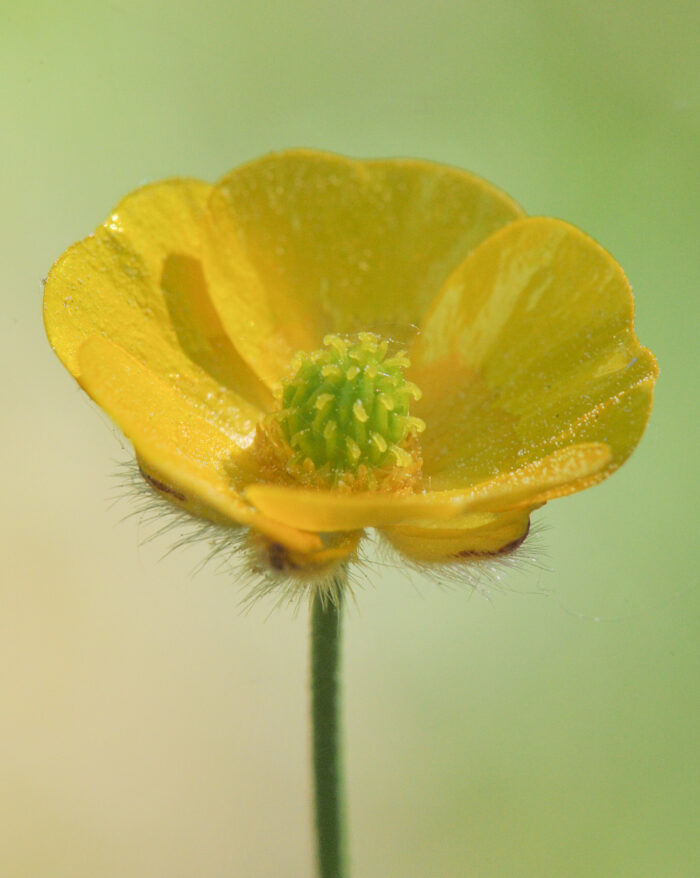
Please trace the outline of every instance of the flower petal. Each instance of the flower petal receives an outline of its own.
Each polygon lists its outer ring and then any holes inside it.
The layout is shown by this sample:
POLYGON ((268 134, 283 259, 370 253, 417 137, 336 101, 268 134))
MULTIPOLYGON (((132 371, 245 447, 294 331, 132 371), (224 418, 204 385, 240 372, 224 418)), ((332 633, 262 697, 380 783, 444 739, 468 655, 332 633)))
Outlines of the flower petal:
POLYGON ((604 442, 613 450, 610 461, 594 480, 605 478, 627 458, 640 439, 650 412, 653 386, 657 371, 654 357, 640 345, 633 331, 633 300, 627 279, 611 256, 583 233, 558 219, 532 218, 512 223, 481 244, 449 278, 426 315, 420 332, 410 353, 413 364, 410 376, 425 393, 415 411, 428 425, 422 437, 424 473, 433 488, 460 487, 542 457, 567 444, 604 442))
POLYGON ((50 342, 70 372, 80 380, 78 352, 82 343, 93 334, 105 336, 133 355, 152 372, 179 389, 201 415, 238 442, 252 431, 259 409, 272 405, 271 395, 238 354, 226 334, 211 299, 211 285, 223 282, 218 272, 216 251, 211 242, 207 204, 211 186, 196 181, 171 180, 141 188, 122 201, 108 220, 89 237, 70 248, 53 267, 46 284, 44 305, 45 323, 50 342))
POLYGON ((82 344, 77 355, 82 386, 131 441, 143 471, 150 484, 177 504, 196 515, 225 523, 251 526, 273 540, 300 552, 311 552, 322 548, 319 537, 267 519, 243 500, 236 488, 252 477, 246 456, 230 438, 199 416, 189 401, 147 369, 128 353, 100 336, 94 336, 82 344))
POLYGON ((331 532, 409 523, 429 519, 445 521, 467 512, 497 512, 540 505, 550 499, 581 489, 598 480, 598 474, 610 464, 611 452, 607 445, 594 443, 566 447, 548 456, 470 487, 405 495, 386 493, 360 493, 354 494, 314 490, 267 484, 252 484, 245 489, 245 496, 254 506, 271 519, 310 531, 331 532))
POLYGON ((441 283, 480 241, 524 213, 509 197, 481 179, 462 171, 418 160, 384 160, 362 161, 310 150, 293 150, 264 157, 232 171, 219 182, 212 193, 211 209, 224 244, 230 248, 233 266, 243 259, 253 267, 264 291, 266 313, 274 313, 277 322, 268 338, 258 333, 251 335, 246 322, 250 296, 259 296, 259 289, 217 288, 219 311, 231 337, 267 381, 277 380, 295 351, 317 349, 325 333, 374 329, 405 342, 407 333, 418 323, 441 283))
POLYGON ((383 528, 381 532, 394 548, 410 559, 419 562, 447 563, 509 552, 518 546, 528 534, 530 523, 530 510, 518 510, 498 514, 488 513, 474 513, 451 520, 447 526, 443 523, 427 522, 411 525, 390 526, 383 528))

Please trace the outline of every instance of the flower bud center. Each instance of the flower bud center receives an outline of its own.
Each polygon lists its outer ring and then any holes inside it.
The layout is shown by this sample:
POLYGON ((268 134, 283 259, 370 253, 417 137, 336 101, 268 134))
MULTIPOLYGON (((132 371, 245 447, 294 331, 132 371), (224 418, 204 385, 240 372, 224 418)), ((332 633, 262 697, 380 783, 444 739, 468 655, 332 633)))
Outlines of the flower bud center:
POLYGON ((324 337, 324 348, 313 352, 296 354, 293 364, 294 374, 282 384, 281 409, 272 416, 288 453, 287 470, 298 477, 306 472, 309 481, 337 483, 367 488, 379 488, 389 474, 391 483, 405 482, 408 474, 413 475, 420 469, 420 455, 416 437, 425 427, 423 421, 410 415, 410 404, 421 397, 420 389, 404 377, 404 371, 410 364, 405 351, 390 352, 388 342, 376 334, 365 332, 351 339, 333 335, 324 337))

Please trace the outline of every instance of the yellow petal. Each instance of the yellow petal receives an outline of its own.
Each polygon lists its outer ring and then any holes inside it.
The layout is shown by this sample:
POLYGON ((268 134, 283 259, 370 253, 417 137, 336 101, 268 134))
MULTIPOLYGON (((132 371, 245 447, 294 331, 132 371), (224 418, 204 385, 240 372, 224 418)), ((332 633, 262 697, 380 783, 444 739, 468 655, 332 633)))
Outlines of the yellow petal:
POLYGON ((448 520, 466 512, 496 512, 522 507, 533 507, 557 496, 562 496, 592 484, 609 463, 612 454, 605 444, 585 444, 567 447, 548 456, 470 487, 397 496, 389 493, 363 493, 353 494, 297 488, 266 484, 254 484, 247 487, 245 495, 255 507, 271 519, 310 531, 348 531, 362 528, 411 523, 425 519, 448 520))
POLYGON ((251 526, 272 539, 300 552, 314 551, 321 548, 319 537, 268 520, 243 500, 236 489, 252 475, 245 455, 229 437, 198 416, 191 403, 169 385, 147 370, 133 357, 114 344, 97 335, 82 344, 78 353, 78 365, 83 387, 130 439, 143 470, 151 484, 179 505, 196 515, 230 523, 251 526))
POLYGON ((498 514, 474 513, 451 520, 448 526, 443 523, 427 522, 415 525, 388 526, 382 529, 383 536, 402 554, 415 561, 447 563, 509 552, 523 541, 529 530, 530 511, 516 511, 498 514))
POLYGON ((567 446, 546 456, 529 462, 514 470, 505 472, 470 488, 457 488, 435 493, 445 498, 458 499, 464 509, 469 511, 496 512, 515 509, 534 508, 552 499, 570 494, 595 484, 610 465, 612 454, 610 447, 603 443, 588 443, 567 446))
POLYGON ((258 296, 260 290, 217 289, 219 310, 231 337, 268 382, 279 377, 295 350, 318 348, 325 333, 374 329, 386 335, 405 337, 412 324, 417 324, 442 282, 476 245, 500 227, 524 214, 507 195, 479 178, 462 171, 418 160, 355 160, 311 150, 294 150, 267 156, 235 170, 221 180, 212 194, 211 209, 234 266, 242 260, 253 266, 265 299, 265 313, 277 315, 271 338, 249 332, 246 323, 249 306, 246 296, 258 296))
POLYGON ((606 443, 613 454, 594 480, 603 479, 627 458, 641 437, 650 412, 653 386, 657 371, 654 357, 640 345, 633 331, 633 302, 630 287, 619 265, 591 239, 568 224, 554 219, 530 218, 506 226, 478 247, 449 278, 427 314, 411 353, 411 376, 425 393, 414 411, 428 424, 422 438, 424 473, 434 488, 462 487, 543 456, 570 443, 606 443))
POLYGON ((171 180, 141 188, 123 200, 106 222, 94 234, 69 249, 51 270, 45 287, 44 316, 50 342, 70 372, 80 379, 78 352, 82 343, 92 335, 104 335, 137 358, 142 364, 189 399, 198 414, 238 441, 252 431, 260 407, 267 408, 273 403, 269 391, 243 361, 226 334, 211 299, 211 285, 223 282, 212 242, 207 203, 211 189, 208 184, 186 180, 171 180))

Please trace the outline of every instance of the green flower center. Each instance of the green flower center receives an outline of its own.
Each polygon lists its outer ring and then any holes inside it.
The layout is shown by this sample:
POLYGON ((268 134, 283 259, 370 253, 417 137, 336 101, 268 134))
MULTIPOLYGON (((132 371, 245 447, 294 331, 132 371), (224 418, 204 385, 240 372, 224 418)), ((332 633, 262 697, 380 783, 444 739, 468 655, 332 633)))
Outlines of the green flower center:
POLYGON ((375 470, 414 469, 418 467, 415 436, 425 428, 423 421, 410 415, 410 403, 421 396, 420 388, 405 379, 403 370, 411 365, 405 352, 389 353, 389 343, 376 334, 365 332, 352 339, 331 335, 324 337, 324 348, 310 353, 297 354, 294 361, 294 375, 283 383, 280 411, 274 415, 285 443, 291 452, 290 471, 311 471, 337 478, 341 475, 361 476, 375 470))

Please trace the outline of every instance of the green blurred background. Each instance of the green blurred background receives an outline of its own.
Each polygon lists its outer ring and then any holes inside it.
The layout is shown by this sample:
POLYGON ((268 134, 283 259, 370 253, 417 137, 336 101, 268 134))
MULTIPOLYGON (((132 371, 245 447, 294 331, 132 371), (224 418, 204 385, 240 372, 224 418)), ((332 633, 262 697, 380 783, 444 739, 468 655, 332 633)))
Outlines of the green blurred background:
POLYGON ((303 144, 359 156, 416 155, 472 169, 509 191, 529 212, 565 217, 601 241, 623 265, 635 287, 639 338, 656 352, 661 368, 655 411, 640 449, 619 474, 594 490, 544 508, 539 567, 511 572, 489 601, 378 566, 347 617, 344 642, 346 755, 353 878, 604 876, 614 878, 690 878, 700 873, 696 834, 698 777, 698 611, 692 387, 698 268, 699 5, 688 2, 459 2, 452 0, 234 2, 3 2, 1 8, 0 255, 3 483, 0 612, 0 874, 9 878, 310 877, 313 867, 306 709, 307 617, 260 606, 242 616, 239 585, 211 570, 189 575, 205 549, 195 548, 159 560, 168 543, 138 548, 142 529, 134 520, 121 523, 129 501, 110 506, 116 462, 129 456, 104 416, 85 398, 48 349, 40 318, 41 279, 64 248, 93 229, 122 195, 146 181, 176 174, 214 179, 236 164, 274 149, 303 144))

